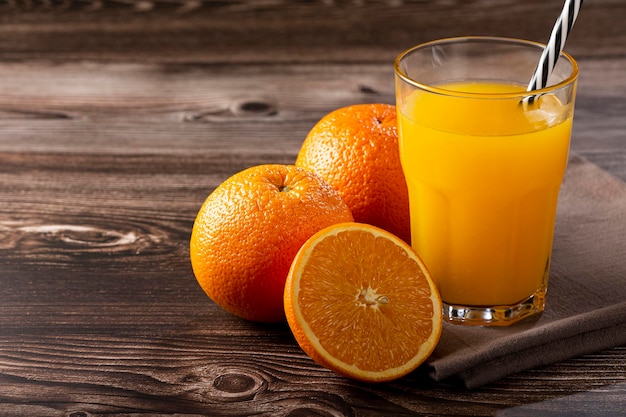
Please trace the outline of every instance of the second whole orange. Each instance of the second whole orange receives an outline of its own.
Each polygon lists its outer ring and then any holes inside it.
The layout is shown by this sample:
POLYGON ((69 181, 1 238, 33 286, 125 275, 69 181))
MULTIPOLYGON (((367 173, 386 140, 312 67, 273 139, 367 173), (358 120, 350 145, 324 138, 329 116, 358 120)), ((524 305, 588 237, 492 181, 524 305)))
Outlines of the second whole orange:
POLYGON ((201 207, 194 224, 190 241, 190 256, 194 274, 201 287, 214 302, 226 310, 245 319, 262 322, 277 322, 284 321, 283 295, 284 285, 291 263, 301 246, 309 237, 329 225, 352 220, 351 212, 335 190, 314 173, 292 165, 259 165, 242 171, 229 178, 212 192, 201 207))
POLYGON ((374 225, 392 233, 409 243, 411 238, 409 212, 408 191, 399 156, 396 109, 392 104, 359 104, 338 109, 326 115, 314 126, 305 139, 297 156, 296 165, 310 170, 318 174, 338 191, 352 212, 355 221, 374 225))

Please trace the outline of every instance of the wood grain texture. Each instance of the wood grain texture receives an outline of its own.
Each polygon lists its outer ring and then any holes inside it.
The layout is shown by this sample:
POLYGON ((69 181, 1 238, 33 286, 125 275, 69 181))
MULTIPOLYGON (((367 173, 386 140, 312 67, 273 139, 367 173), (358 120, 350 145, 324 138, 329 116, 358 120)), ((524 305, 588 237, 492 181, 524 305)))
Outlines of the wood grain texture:
MULTIPOLYGON (((74 417, 160 415, 195 416, 524 416, 623 415, 626 409, 626 346, 517 374, 474 391, 463 390, 454 380, 434 384, 422 369, 394 383, 373 386, 349 381, 316 365, 301 351, 285 325, 260 325, 241 320, 216 307, 196 284, 188 258, 188 241, 195 215, 205 197, 228 176, 248 166, 264 163, 292 163, 306 133, 321 116, 336 108, 355 103, 394 102, 392 61, 399 51, 418 42, 444 36, 479 34, 521 37, 544 41, 562 1, 289 1, 125 0, 8 0, 0 4, 0 416, 55 416, 74 417)), ((626 2, 598 0, 586 3, 566 49, 578 58, 581 68, 572 149, 626 181, 626 33, 622 20, 626 2)))
POLYGON ((553 410, 578 392, 586 396, 575 402, 577 411, 603 409, 615 413, 621 409, 626 388, 626 348, 618 348, 514 376, 471 393, 450 382, 435 385, 420 371, 392 384, 373 386, 350 382, 314 364, 300 350, 285 325, 257 325, 233 317, 210 302, 196 284, 188 263, 187 239, 196 209, 220 174, 202 172, 203 158, 121 155, 9 153, 0 155, 2 194, 0 214, 2 281, 0 298, 0 414, 29 416, 108 415, 279 415, 366 416, 389 415, 494 415, 513 406, 553 410))
MULTIPOLYGON (((5 82, 0 85, 0 127, 3 131, 0 152, 38 151, 122 155, 130 148, 134 154, 189 155, 216 163, 224 159, 236 164, 221 173, 232 174, 246 165, 268 162, 292 163, 303 139, 315 122, 332 109, 356 103, 394 103, 393 67, 390 63, 356 64, 286 64, 251 66, 163 63, 157 64, 72 62, 62 63, 42 62, 8 62, 0 67, 0 76, 5 82)), ((626 151, 623 132, 626 127, 626 58, 580 59, 581 73, 577 98, 575 127, 572 137, 572 149, 626 181, 626 151)), ((196 167, 202 161, 186 161, 196 167)))
MULTIPOLYGON (((419 1, 285 1, 134 0, 13 0, 3 5, 0 21, 0 47, 6 60, 38 57, 51 59, 144 60, 236 63, 265 62, 390 62, 401 50, 421 42, 442 37, 470 35, 488 35, 517 37, 545 42, 562 6, 562 1, 529 0, 419 1)), ((626 16, 626 3, 612 0, 594 0, 586 3, 571 35, 567 50, 578 56, 623 56, 626 43, 626 28, 613 20, 619 16, 626 16)))

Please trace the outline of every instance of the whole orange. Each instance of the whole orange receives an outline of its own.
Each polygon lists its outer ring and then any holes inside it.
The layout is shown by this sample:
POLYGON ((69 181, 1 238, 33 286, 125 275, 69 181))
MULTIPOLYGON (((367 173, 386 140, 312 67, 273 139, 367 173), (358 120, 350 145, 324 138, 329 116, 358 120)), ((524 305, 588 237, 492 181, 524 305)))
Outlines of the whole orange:
POLYGON ((283 301, 284 286, 290 266, 298 250, 309 237, 327 226, 353 219, 350 211, 337 192, 317 175, 302 168, 286 165, 259 165, 237 173, 218 186, 207 198, 199 211, 193 227, 190 242, 190 258, 195 277, 207 295, 217 304, 226 310, 245 319, 263 322, 279 322, 285 320, 283 301))
POLYGON ((408 191, 399 156, 396 110, 394 106, 386 104, 359 104, 338 109, 326 115, 314 126, 305 139, 297 157, 296 165, 310 170, 318 174, 338 191, 352 212, 355 221, 370 224, 386 230, 410 244, 410 229, 408 191))

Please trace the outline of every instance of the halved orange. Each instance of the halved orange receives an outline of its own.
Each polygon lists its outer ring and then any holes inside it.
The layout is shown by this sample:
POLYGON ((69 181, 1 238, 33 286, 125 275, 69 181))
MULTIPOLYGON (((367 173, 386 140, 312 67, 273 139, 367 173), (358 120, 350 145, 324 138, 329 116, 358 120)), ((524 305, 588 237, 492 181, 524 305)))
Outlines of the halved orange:
POLYGON ((395 235, 374 226, 352 222, 336 224, 321 230, 306 241, 297 254, 291 266, 286 283, 284 298, 285 311, 289 325, 299 345, 310 357, 321 365, 350 378, 368 382, 383 382, 399 378, 414 370, 428 358, 438 343, 442 327, 442 310, 441 299, 426 267, 411 247, 395 235))

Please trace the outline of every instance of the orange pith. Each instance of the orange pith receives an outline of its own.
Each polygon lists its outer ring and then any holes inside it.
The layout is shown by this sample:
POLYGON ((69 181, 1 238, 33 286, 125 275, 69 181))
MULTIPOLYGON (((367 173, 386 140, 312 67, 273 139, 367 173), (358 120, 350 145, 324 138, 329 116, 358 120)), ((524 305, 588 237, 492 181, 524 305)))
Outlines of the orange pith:
POLYGON ((372 382, 380 382, 398 378, 414 370, 431 354, 439 339, 441 331, 441 301, 427 270, 412 249, 398 238, 376 227, 355 223, 343 223, 326 228, 315 235, 301 248, 292 265, 285 290, 285 309, 289 324, 299 344, 308 355, 322 365, 351 378, 372 382))

